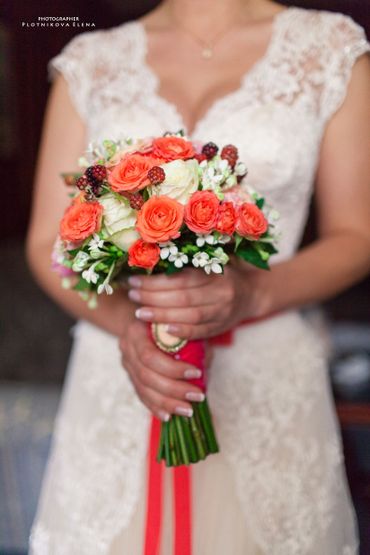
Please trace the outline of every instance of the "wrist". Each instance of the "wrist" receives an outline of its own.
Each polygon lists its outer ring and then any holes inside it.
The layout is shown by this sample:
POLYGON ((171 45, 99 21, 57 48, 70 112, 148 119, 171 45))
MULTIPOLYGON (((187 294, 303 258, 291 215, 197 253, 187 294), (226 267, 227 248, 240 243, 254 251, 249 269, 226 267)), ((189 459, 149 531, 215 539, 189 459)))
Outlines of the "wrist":
POLYGON ((262 318, 267 316, 276 310, 273 300, 272 288, 271 285, 270 272, 263 270, 253 270, 247 272, 245 283, 245 298, 247 302, 243 304, 245 308, 244 312, 246 313, 244 319, 253 318, 262 318))

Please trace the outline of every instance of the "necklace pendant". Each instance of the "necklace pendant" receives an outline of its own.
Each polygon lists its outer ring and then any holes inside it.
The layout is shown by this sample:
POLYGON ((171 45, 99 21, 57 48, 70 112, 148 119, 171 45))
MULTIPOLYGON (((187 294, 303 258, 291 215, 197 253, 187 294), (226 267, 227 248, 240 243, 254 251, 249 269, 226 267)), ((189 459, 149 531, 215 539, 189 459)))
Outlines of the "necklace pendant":
POLYGON ((213 54, 213 49, 211 47, 207 46, 202 49, 202 56, 204 59, 208 59, 212 58, 213 54))

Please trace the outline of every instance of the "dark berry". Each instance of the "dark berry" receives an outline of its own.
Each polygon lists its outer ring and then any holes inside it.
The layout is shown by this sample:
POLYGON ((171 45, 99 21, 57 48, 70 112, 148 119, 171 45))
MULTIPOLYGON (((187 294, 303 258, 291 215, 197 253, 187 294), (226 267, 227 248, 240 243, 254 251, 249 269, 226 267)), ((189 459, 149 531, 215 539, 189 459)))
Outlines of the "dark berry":
POLYGON ((142 207, 144 203, 144 201, 143 196, 139 193, 134 193, 130 195, 129 200, 131 208, 138 210, 140 210, 142 207))
POLYGON ((92 193, 96 196, 100 194, 102 189, 101 184, 100 182, 95 181, 95 182, 90 184, 91 189, 92 193))
POLYGON ((209 142, 205 144, 202 149, 202 153, 208 160, 213 158, 217 153, 219 149, 218 150, 218 146, 215 143, 211 142, 209 142))
POLYGON ((105 166, 101 165, 98 164, 91 167, 91 174, 94 179, 101 182, 105 179, 107 175, 107 171, 105 166))
POLYGON ((203 154, 201 152, 200 154, 196 154, 195 153, 194 158, 200 163, 208 158, 203 154))
POLYGON ((221 152, 221 158, 227 160, 229 164, 232 168, 234 167, 238 159, 238 149, 233 145, 229 144, 229 145, 224 146, 221 152))
POLYGON ((89 183, 87 178, 86 175, 82 175, 76 180, 76 184, 77 188, 81 190, 85 190, 87 187, 89 183))
POLYGON ((165 171, 159 166, 153 166, 148 172, 147 176, 152 185, 158 184, 164 181, 166 176, 165 175, 165 171))

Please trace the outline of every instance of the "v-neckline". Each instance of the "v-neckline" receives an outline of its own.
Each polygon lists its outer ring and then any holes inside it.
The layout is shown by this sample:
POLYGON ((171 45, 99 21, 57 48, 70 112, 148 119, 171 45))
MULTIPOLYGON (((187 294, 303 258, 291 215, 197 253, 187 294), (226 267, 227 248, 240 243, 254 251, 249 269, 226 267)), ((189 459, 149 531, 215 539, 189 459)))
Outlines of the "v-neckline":
POLYGON ((267 45, 264 54, 253 63, 252 66, 241 75, 238 87, 216 98, 196 121, 193 126, 193 130, 188 130, 184 117, 175 102, 168 99, 160 93, 161 83, 159 76, 148 62, 148 35, 145 26, 139 19, 132 22, 137 28, 141 36, 141 49, 140 63, 147 76, 148 81, 152 83, 152 92, 153 97, 158 104, 169 111, 179 127, 178 130, 182 129, 189 138, 195 137, 201 127, 212 115, 215 110, 226 101, 233 98, 243 90, 246 84, 252 77, 269 59, 274 50, 280 36, 280 24, 287 14, 291 12, 294 8, 288 7, 276 13, 273 19, 270 37, 267 45))

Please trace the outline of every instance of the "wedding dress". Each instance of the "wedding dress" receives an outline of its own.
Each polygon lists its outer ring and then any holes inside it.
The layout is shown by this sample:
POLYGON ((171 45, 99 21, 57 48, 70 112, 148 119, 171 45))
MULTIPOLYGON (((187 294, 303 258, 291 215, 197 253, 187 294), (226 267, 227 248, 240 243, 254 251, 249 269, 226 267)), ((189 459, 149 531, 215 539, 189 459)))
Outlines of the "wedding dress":
MULTIPOLYGON (((193 466, 194 555, 352 555, 357 553, 357 531, 343 467, 342 452, 328 379, 325 348, 318 334, 298 311, 287 311, 258 323, 238 328, 231 347, 217 347, 210 374, 208 395, 222 452, 193 466)), ((150 413, 138 399, 126 372, 122 369, 117 339, 83 320, 75 326, 75 341, 56 423, 52 447, 30 540, 30 555, 138 555, 142 554, 146 493, 146 466, 150 413)), ((267 200, 280 211, 281 240, 275 262, 291 258, 298 247, 307 216, 321 143, 328 122, 343 102, 355 59, 370 49, 362 29, 345 15, 290 7, 275 18, 270 44, 264 56, 243 77, 239 88, 216 101, 195 127, 191 139, 236 144, 249 170, 248 183, 266 196, 267 200)), ((108 30, 84 33, 74 38, 50 63, 52 75, 60 71, 68 82, 71 98, 87 126, 88 140, 134 136, 158 135, 185 127, 177 108, 159 95, 159 80, 146 62, 146 32, 140 21, 133 21, 108 30)), ((166 497, 164 534, 161 555, 171 554, 171 469, 166 469, 166 497)))

